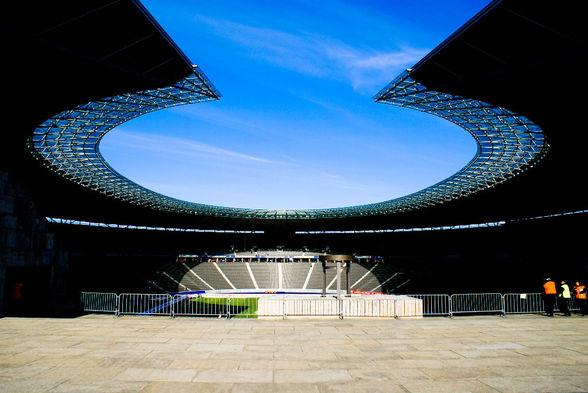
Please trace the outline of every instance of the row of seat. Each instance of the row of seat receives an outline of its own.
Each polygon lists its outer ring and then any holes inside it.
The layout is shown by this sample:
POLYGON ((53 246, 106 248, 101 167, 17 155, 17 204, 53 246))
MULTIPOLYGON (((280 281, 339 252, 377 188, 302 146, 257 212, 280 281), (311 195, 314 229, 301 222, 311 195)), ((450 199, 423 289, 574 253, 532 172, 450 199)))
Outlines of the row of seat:
MULTIPOLYGON (((169 292, 234 289, 307 289, 320 290, 323 286, 323 271, 320 263, 229 263, 220 263, 202 262, 189 265, 183 262, 175 262, 167 265, 157 273, 151 284, 158 291, 164 289, 169 292)), ((349 284, 351 290, 382 292, 391 292, 407 281, 406 277, 393 266, 385 263, 369 263, 361 262, 351 264, 349 274, 349 284)), ((336 285, 334 280, 336 273, 336 269, 327 269, 326 278, 328 289, 335 289, 336 285)), ((345 287, 345 272, 341 276, 343 290, 345 287)))

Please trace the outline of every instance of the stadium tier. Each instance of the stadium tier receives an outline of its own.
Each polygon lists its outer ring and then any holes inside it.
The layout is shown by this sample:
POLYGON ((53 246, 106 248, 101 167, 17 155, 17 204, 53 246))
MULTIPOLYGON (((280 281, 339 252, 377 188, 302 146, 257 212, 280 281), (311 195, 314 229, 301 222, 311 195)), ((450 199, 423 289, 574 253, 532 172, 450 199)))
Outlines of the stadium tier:
MULTIPOLYGON (((259 252, 210 255, 180 255, 175 262, 163 266, 148 282, 151 289, 156 292, 166 291, 171 293, 182 292, 232 290, 245 290, 261 292, 306 292, 321 293, 324 277, 321 256, 326 254, 295 251, 258 251, 259 252)), ((373 256, 356 256, 349 270, 349 290, 354 291, 392 293, 410 281, 406 274, 391 265, 384 262, 384 258, 373 256)), ((326 291, 335 290, 336 269, 326 269, 326 291)))

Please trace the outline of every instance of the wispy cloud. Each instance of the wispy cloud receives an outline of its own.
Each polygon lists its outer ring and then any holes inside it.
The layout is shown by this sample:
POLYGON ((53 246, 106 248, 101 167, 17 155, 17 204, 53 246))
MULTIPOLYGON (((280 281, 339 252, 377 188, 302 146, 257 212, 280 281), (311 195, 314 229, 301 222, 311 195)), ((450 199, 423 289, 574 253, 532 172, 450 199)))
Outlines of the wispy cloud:
POLYGON ((380 51, 369 48, 356 48, 332 37, 304 32, 295 34, 274 29, 246 25, 224 20, 213 19, 202 16, 197 16, 198 21, 211 27, 216 35, 237 43, 248 49, 250 56, 299 73, 319 77, 325 77, 343 80, 351 84, 355 90, 372 89, 388 82, 405 67, 412 65, 424 56, 429 50, 409 47, 400 47, 392 51, 380 51))
MULTIPOLYGON (((196 141, 181 138, 158 135, 147 135, 118 129, 116 141, 117 147, 130 147, 134 149, 147 150, 174 157, 190 158, 191 157, 198 157, 210 159, 229 160, 244 162, 277 165, 279 162, 256 156, 223 148, 216 146, 196 141)), ((101 143, 111 143, 108 139, 101 143)))

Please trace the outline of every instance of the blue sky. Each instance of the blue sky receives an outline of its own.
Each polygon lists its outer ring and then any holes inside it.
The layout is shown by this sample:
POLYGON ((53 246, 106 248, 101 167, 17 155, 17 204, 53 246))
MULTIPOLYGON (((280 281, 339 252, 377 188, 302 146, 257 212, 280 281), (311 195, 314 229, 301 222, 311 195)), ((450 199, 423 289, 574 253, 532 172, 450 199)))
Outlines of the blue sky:
POLYGON ((349 206, 388 200, 417 191, 444 179, 462 168, 475 155, 476 143, 464 130, 444 120, 415 111, 374 103, 372 97, 405 69, 409 68, 485 6, 487 1, 329 1, 228 1, 146 0, 144 5, 193 63, 199 65, 223 96, 221 100, 170 109, 149 114, 126 123, 107 134, 100 145, 100 151, 114 169, 135 182, 155 191, 184 200, 223 206, 272 209, 302 209, 349 206))

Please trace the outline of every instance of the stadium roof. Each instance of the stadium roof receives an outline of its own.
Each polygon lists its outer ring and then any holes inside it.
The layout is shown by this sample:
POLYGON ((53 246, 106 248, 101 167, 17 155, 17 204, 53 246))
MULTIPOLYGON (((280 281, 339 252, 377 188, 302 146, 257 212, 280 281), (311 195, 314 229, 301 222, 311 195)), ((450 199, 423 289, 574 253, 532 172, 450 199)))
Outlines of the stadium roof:
MULTIPOLYGON (((375 97, 376 101, 420 110, 442 117, 465 128, 478 141, 478 154, 465 168, 447 180, 405 197, 370 205, 316 210, 269 211, 219 207, 176 200, 143 188, 115 172, 99 154, 98 143, 105 133, 128 119, 162 108, 220 98, 220 94, 200 70, 194 67, 137 1, 54 3, 33 11, 34 18, 16 18, 3 28, 10 35, 11 72, 29 85, 14 84, 12 96, 37 99, 26 107, 30 120, 12 119, 20 132, 13 142, 27 147, 48 170, 40 170, 23 149, 20 159, 27 164, 21 170, 38 194, 44 211, 48 216, 115 222, 185 225, 208 227, 290 228, 303 229, 401 227, 407 225, 440 225, 486 221, 584 208, 586 200, 576 193, 576 185, 586 166, 582 157, 585 137, 576 131, 582 123, 580 102, 573 102, 573 94, 584 87, 583 68, 586 63, 586 34, 582 28, 581 13, 533 2, 494 1, 410 70, 398 77, 375 97), (561 75, 570 76, 570 82, 563 82, 561 75), (50 185, 51 193, 42 192, 50 185)), ((22 101, 12 103, 22 114, 22 101)))

